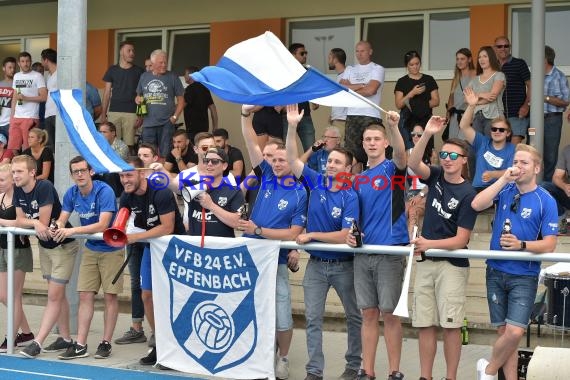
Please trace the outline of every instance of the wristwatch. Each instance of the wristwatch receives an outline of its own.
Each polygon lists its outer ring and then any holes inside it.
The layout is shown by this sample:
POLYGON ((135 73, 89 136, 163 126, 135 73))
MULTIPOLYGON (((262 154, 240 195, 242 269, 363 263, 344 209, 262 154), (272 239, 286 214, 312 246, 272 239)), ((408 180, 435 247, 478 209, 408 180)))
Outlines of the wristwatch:
POLYGON ((547 103, 550 101, 550 96, 546 96, 545 99, 547 103))
POLYGON ((171 117, 176 121, 178 117, 176 116, 178 115, 172 115, 171 117))
POLYGON ((526 245, 526 241, 521 241, 521 246, 520 250, 522 251, 526 250, 527 246, 526 245))
POLYGON ((261 236, 262 232, 262 228, 260 227, 255 226, 257 227, 254 230, 254 234, 257 236, 261 236))
POLYGON ((174 160, 177 162, 178 162, 182 161, 182 157, 179 157, 174 160))

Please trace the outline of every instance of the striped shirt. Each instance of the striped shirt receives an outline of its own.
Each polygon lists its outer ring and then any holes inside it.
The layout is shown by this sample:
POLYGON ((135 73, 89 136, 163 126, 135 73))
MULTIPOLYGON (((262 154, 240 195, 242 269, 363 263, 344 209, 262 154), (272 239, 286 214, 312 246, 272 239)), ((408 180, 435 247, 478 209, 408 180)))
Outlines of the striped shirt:
POLYGON ((510 56, 507 62, 504 63, 501 70, 505 75, 506 79, 506 87, 503 94, 503 102, 505 110, 505 114, 508 118, 513 117, 518 117, 519 109, 523 105, 527 95, 527 90, 525 82, 530 80, 531 76, 527 63, 522 59, 517 58, 510 56))
MULTIPOLYGON (((567 79, 563 72, 559 70, 556 66, 553 66, 550 72, 545 74, 544 87, 544 97, 548 96, 555 97, 568 101, 570 96, 570 91, 567 79)), ((558 107, 549 103, 544 102, 544 113, 563 112, 565 111, 566 107, 558 107)))

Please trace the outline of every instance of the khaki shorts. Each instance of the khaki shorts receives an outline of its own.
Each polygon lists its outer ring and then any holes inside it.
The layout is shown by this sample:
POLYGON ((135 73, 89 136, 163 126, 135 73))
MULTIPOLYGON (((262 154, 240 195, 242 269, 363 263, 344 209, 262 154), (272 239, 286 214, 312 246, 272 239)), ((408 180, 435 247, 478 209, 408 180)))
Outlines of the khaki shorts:
POLYGON ((137 119, 136 113, 118 112, 108 112, 107 117, 108 121, 112 122, 116 127, 116 132, 118 138, 123 140, 128 146, 134 146, 135 126, 137 119))
MULTIPOLYGON (((14 248, 14 270, 19 270, 23 272, 33 272, 33 256, 32 251, 30 247, 26 248, 14 248)), ((7 259, 8 249, 0 249, 0 272, 7 272, 7 259)))
POLYGON ((72 274, 74 267, 76 254, 77 254, 79 245, 76 240, 52 249, 47 249, 38 245, 39 250, 40 264, 43 278, 47 280, 62 284, 67 284, 72 274))
POLYGON ((77 291, 83 291, 87 292, 91 291, 97 293, 102 286, 104 293, 113 294, 118 294, 122 292, 123 288, 123 275, 121 275, 115 284, 111 283, 123 263, 124 257, 124 249, 120 249, 116 251, 108 252, 103 252, 93 251, 84 246, 78 280, 77 291))
POLYGON ((440 326, 444 328, 461 328, 465 314, 466 290, 469 274, 469 267, 457 267, 445 260, 439 261, 427 260, 417 264, 416 269, 414 289, 412 325, 418 327, 440 326))

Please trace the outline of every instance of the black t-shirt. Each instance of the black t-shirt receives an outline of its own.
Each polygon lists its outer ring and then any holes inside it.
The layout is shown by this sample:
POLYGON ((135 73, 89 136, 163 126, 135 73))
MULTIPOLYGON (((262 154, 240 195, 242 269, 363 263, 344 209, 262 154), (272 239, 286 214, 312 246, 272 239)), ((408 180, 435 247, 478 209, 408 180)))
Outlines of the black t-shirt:
POLYGON ((184 110, 184 119, 187 131, 192 131, 192 136, 200 132, 205 132, 209 130, 208 112, 209 106, 213 104, 213 100, 210 91, 205 86, 198 82, 194 82, 186 87, 184 94, 184 99, 186 103, 184 110))
MULTIPOLYGON (((52 205, 50 220, 54 219, 57 220, 61 212, 61 204, 56 190, 52 183, 46 180, 38 180, 31 192, 27 193, 20 187, 15 187, 14 189, 13 202, 16 208, 21 208, 27 218, 32 219, 39 220, 39 212, 41 207, 48 205, 52 205)), ((67 244, 75 239, 67 238, 63 242, 59 243, 52 240, 45 241, 38 239, 40 245, 45 248, 50 249, 57 247, 61 244, 67 244)), ((67 228, 73 227, 69 222, 66 225, 67 228)))
MULTIPOLYGON (((48 147, 44 147, 38 159, 36 159, 37 168, 36 169, 36 176, 39 176, 43 174, 43 162, 50 162, 52 163, 50 172, 47 179, 54 184, 54 175, 55 169, 54 156, 52 150, 48 147)), ((26 155, 36 158, 32 155, 31 148, 26 148, 21 154, 26 155)))
MULTIPOLYGON (((15 207, 13 203, 14 198, 12 198, 11 204, 4 204, 5 193, 0 200, 0 219, 11 220, 16 220, 16 212, 15 207)), ((15 248, 25 248, 30 247, 29 237, 25 235, 19 235, 15 237, 15 248)), ((0 237, 0 248, 4 249, 8 249, 7 242, 7 235, 3 233, 0 237)))
MULTIPOLYGON (((112 89, 112 95, 110 101, 109 112, 118 112, 135 113, 136 109, 136 105, 135 100, 137 87, 140 77, 145 71, 143 68, 135 65, 128 69, 124 69, 117 65, 112 65, 103 76, 103 82, 111 83, 112 89)), ((108 110, 103 110, 104 114, 108 110)))
MULTIPOLYGON (((197 155, 194 151, 191 146, 188 146, 187 152, 182 156, 182 160, 186 166, 189 162, 193 162, 194 164, 198 164, 198 157, 197 155)), ((177 163, 175 158, 170 151, 165 158, 165 162, 172 163, 173 167, 170 172, 177 174, 181 172, 180 171, 178 167, 178 163, 177 163)))
MULTIPOLYGON (((239 161, 240 161, 244 162, 244 158, 242 152, 237 148, 228 145, 228 160, 229 158, 227 169, 224 171, 223 176, 227 176, 230 172, 233 166, 234 162, 239 161)), ((244 163, 242 170, 243 171, 239 174, 241 178, 238 182, 238 185, 245 176, 245 165, 244 163)))
POLYGON ((416 85, 425 84, 426 90, 421 94, 415 96, 409 100, 412 115, 414 119, 419 120, 429 119, 432 114, 432 110, 429 106, 429 101, 431 98, 431 92, 439 87, 433 77, 429 75, 423 74, 419 79, 413 79, 406 75, 398 79, 394 91, 400 91, 405 95, 409 93, 416 85))
MULTIPOLYGON (((446 181, 441 167, 434 166, 430 166, 430 177, 424 181, 429 187, 426 203, 426 207, 422 231, 422 236, 427 239, 434 240, 444 239, 457 236, 458 226, 472 231, 475 224, 477 213, 472 209, 471 205, 476 193, 470 182, 466 180, 459 184, 453 184, 446 181)), ((451 264, 461 267, 469 267, 469 261, 465 258, 454 258, 450 257, 446 258, 451 264)))
MULTIPOLYGON (((208 191, 213 201, 226 211, 235 212, 243 205, 244 199, 242 191, 226 183, 208 191)), ((205 214, 206 236, 231 237, 235 237, 234 229, 228 226, 221 221, 209 210, 205 209, 205 214)), ((189 230, 188 234, 192 236, 201 236, 202 232, 202 208, 197 200, 193 200, 189 205, 189 213, 188 217, 189 223, 189 230)))
POLYGON ((120 208, 125 207, 129 209, 135 215, 134 222, 134 226, 145 230, 149 230, 161 224, 159 216, 175 211, 175 219, 174 230, 169 234, 185 234, 183 222, 173 193, 168 188, 155 190, 147 183, 147 190, 145 194, 139 195, 132 193, 127 193, 123 192, 120 199, 120 208))

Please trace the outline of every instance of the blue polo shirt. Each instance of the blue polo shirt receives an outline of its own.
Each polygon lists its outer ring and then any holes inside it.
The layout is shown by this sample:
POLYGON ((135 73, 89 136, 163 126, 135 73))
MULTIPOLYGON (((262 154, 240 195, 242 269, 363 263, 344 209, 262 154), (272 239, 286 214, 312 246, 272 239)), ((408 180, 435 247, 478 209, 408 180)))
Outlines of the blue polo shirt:
POLYGON ((312 154, 309 158, 307 162, 308 166, 315 171, 323 175, 327 174, 326 173, 326 168, 328 157, 330 152, 323 148, 312 154))
POLYGON ((507 142, 505 146, 499 150, 495 149, 491 138, 483 135, 481 133, 477 132, 472 145, 476 154, 475 173, 473 180, 473 187, 478 188, 486 188, 496 181, 496 179, 492 179, 488 182, 482 182, 482 174, 486 171, 504 170, 512 166, 515 150, 515 145, 507 142))

